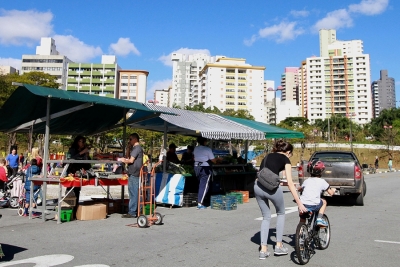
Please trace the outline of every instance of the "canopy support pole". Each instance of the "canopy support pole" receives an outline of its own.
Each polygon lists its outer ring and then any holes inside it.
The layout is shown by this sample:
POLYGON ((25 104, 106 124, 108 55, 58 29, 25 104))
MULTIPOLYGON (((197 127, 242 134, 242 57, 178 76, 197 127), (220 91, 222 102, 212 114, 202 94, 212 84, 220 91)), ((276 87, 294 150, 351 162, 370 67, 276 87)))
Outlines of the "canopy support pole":
POLYGON ((247 140, 245 140, 245 160, 246 164, 248 160, 248 155, 249 141, 247 140))
POLYGON ((166 160, 166 153, 163 153, 166 151, 167 147, 167 136, 168 126, 166 121, 164 121, 164 131, 163 142, 163 146, 164 150, 162 151, 163 155, 163 173, 167 172, 166 171, 166 165, 167 167, 166 160))
MULTIPOLYGON (((124 109, 123 114, 123 137, 122 144, 123 150, 122 148, 123 156, 124 158, 126 154, 126 116, 127 112, 126 109, 124 109)), ((121 188, 121 213, 124 213, 125 211, 124 190, 124 185, 122 185, 121 188)))
MULTIPOLYGON (((45 135, 44 150, 43 161, 43 165, 42 170, 44 179, 48 178, 47 177, 47 161, 49 157, 49 144, 50 124, 50 106, 51 98, 49 97, 48 96, 47 101, 46 120, 45 135)), ((42 188, 43 192, 42 196, 42 208, 43 210, 42 215, 42 219, 44 223, 46 220, 46 206, 47 182, 44 181, 43 184, 42 188)), ((31 206, 32 208, 32 203, 31 206)))

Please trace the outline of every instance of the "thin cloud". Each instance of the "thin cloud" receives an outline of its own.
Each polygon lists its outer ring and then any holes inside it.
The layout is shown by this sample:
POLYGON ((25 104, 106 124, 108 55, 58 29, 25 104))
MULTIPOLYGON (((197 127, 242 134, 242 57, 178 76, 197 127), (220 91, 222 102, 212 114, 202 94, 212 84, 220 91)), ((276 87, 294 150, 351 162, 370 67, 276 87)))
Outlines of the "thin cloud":
POLYGON ((159 61, 163 62, 164 65, 168 66, 172 66, 173 64, 171 60, 171 58, 172 54, 177 53, 188 55, 197 54, 205 54, 209 56, 210 56, 210 51, 207 49, 195 49, 185 48, 181 48, 179 49, 174 51, 167 55, 164 55, 158 58, 159 61))
POLYGON ((166 79, 164 80, 154 81, 150 81, 150 87, 147 88, 149 88, 146 92, 146 100, 150 100, 154 99, 154 96, 155 90, 161 90, 166 89, 170 86, 172 85, 172 79, 166 79))
POLYGON ((50 36, 53 32, 53 26, 51 22, 53 18, 53 15, 50 11, 46 12, 40 12, 33 10, 22 11, 16 10, 6 10, 0 9, 0 43, 8 45, 33 45, 38 40, 42 37, 46 36, 50 36))
POLYGON ((324 18, 316 22, 314 26, 313 27, 314 31, 318 31, 321 29, 333 29, 348 28, 353 26, 353 20, 350 15, 348 11, 345 9, 340 9, 328 13, 324 18))
POLYGON ((293 16, 297 18, 298 17, 305 17, 309 16, 310 12, 305 10, 292 10, 291 9, 290 14, 293 16))
POLYGON ((384 12, 388 6, 389 2, 389 0, 362 0, 359 4, 355 4, 349 5, 349 11, 355 13, 359 13, 365 15, 375 15, 380 14, 384 12))
POLYGON ((21 59, 9 58, 0 58, 0 66, 10 66, 15 68, 19 70, 21 69, 21 59))
POLYGON ((117 42, 118 43, 112 43, 109 48, 110 52, 116 55, 121 56, 126 56, 131 53, 132 53, 139 56, 141 54, 140 53, 133 43, 130 40, 130 38, 119 38, 117 42))
POLYGON ((298 36, 304 33, 303 29, 299 27, 297 27, 297 22, 281 22, 281 23, 267 27, 264 28, 259 30, 258 35, 253 35, 250 40, 249 38, 243 42, 247 45, 252 45, 257 39, 266 38, 272 39, 278 43, 281 43, 286 41, 295 39, 298 36))
POLYGON ((363 0, 357 4, 353 4, 349 5, 347 9, 341 9, 330 12, 322 19, 316 22, 313 27, 314 32, 323 29, 332 29, 349 28, 353 26, 353 20, 352 16, 356 14, 366 15, 368 16, 380 14, 386 10, 388 6, 389 0, 363 0))
POLYGON ((73 61, 78 62, 88 62, 92 59, 103 54, 102 49, 98 46, 94 46, 86 44, 82 41, 75 37, 71 35, 56 35, 53 37, 56 42, 56 47, 60 54, 66 56, 73 61))

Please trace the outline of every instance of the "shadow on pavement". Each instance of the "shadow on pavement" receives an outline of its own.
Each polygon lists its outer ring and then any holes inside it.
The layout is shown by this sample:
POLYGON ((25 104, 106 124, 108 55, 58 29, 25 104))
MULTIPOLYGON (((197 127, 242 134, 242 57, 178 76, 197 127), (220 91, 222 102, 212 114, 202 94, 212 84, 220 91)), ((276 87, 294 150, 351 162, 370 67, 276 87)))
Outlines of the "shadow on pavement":
POLYGON ((14 259, 14 255, 23 251, 27 250, 28 249, 24 248, 7 244, 1 244, 2 249, 5 256, 1 258, 0 257, 0 262, 9 261, 13 260, 14 259))

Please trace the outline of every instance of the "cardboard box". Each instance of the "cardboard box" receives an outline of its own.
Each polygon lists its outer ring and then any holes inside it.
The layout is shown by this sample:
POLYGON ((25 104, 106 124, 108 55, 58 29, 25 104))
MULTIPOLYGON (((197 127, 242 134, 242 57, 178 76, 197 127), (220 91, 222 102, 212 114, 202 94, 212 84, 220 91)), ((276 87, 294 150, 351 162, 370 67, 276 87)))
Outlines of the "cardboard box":
POLYGON ((107 206, 104 204, 97 203, 99 204, 87 205, 79 205, 78 207, 76 216, 78 220, 96 220, 105 219, 107 215, 107 206))

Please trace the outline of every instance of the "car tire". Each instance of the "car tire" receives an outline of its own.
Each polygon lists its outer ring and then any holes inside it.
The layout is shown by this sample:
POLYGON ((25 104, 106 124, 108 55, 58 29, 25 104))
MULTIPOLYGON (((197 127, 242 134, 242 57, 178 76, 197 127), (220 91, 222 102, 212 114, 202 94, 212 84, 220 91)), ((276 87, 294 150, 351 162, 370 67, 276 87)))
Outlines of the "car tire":
POLYGON ((363 186, 362 191, 360 194, 355 195, 355 205, 358 206, 364 206, 364 199, 363 201, 364 195, 364 188, 363 186))
POLYGON ((367 191, 367 187, 364 179, 363 184, 363 195, 365 196, 367 191))

